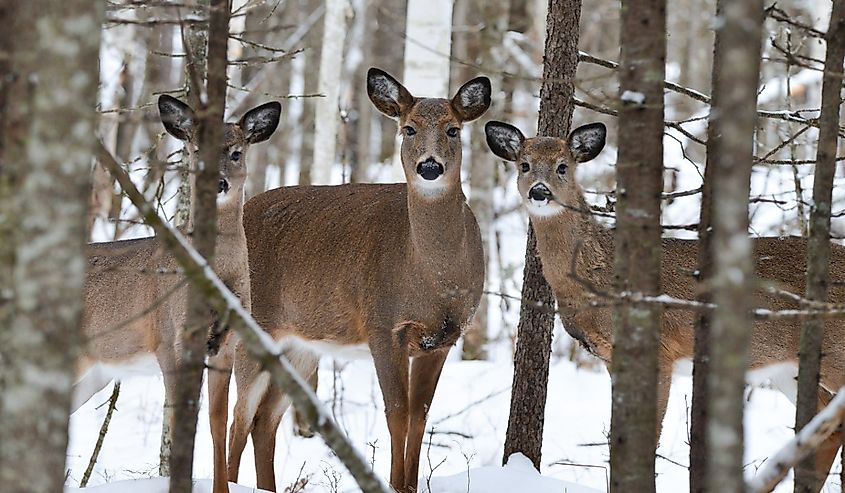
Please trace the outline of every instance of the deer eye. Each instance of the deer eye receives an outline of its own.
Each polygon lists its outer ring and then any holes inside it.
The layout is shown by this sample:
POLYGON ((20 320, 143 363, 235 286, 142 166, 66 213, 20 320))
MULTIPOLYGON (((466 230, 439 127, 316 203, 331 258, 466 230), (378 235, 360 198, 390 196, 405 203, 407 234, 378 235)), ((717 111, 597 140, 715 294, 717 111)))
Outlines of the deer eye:
POLYGON ((412 136, 416 134, 416 130, 409 126, 406 126, 402 129, 406 136, 412 136))
POLYGON ((456 127, 452 127, 448 129, 447 128, 446 134, 450 137, 454 138, 454 137, 458 136, 460 130, 456 127))
POLYGON ((565 174, 568 167, 566 164, 559 164, 557 167, 557 173, 561 175, 565 174))
POLYGON ((527 162, 523 162, 520 166, 522 172, 524 173, 529 171, 530 167, 528 163, 527 162))
POLYGON ((231 153, 231 160, 236 162, 240 160, 242 156, 242 152, 240 151, 235 151, 231 153))

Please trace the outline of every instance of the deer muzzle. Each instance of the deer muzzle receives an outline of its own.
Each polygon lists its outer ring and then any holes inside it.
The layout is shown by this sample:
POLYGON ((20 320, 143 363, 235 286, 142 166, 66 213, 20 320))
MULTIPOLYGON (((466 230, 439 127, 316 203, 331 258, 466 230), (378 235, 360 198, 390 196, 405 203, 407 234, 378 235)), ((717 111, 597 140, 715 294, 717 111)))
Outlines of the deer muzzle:
POLYGON ((536 184, 529 190, 528 197, 532 200, 539 202, 545 202, 550 200, 554 197, 551 192, 545 184, 540 183, 536 184))
POLYGON ((416 172, 424 179, 430 181, 435 180, 445 173, 444 166, 432 158, 428 158, 428 159, 417 164, 416 172))

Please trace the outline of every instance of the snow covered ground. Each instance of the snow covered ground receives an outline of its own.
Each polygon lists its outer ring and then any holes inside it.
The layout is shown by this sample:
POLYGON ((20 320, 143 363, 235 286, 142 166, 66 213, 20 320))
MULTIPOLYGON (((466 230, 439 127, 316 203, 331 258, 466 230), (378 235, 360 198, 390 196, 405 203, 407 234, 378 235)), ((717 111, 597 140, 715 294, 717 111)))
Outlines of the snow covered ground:
MULTIPOLYGON (((610 419, 610 380, 605 369, 581 369, 566 359, 555 357, 551 369, 543 453, 542 477, 532 477, 521 460, 499 469, 508 415, 512 365, 499 362, 448 362, 433 403, 421 461, 421 491, 443 492, 472 491, 518 491, 506 487, 509 481, 538 485, 521 491, 545 491, 543 484, 553 479, 581 485, 581 489, 561 484, 547 491, 605 491, 607 482, 608 434, 610 419), (502 489, 488 489, 487 484, 501 485, 502 489), (467 468, 473 469, 467 482, 467 468)), ((120 399, 90 485, 157 476, 163 388, 160 376, 130 378, 123 382, 120 399)), ((361 360, 333 365, 330 359, 322 360, 319 394, 354 442, 373 462, 377 471, 385 477, 389 474, 389 437, 383 415, 379 390, 371 361, 361 360)), ((356 491, 351 478, 319 438, 305 439, 293 436, 290 418, 287 414, 279 431, 276 465, 280 491, 301 478, 308 478, 307 492, 356 491)), ((749 476, 790 436, 795 408, 780 392, 766 389, 755 389, 750 393, 746 415, 746 471, 749 476)), ((687 492, 687 431, 692 379, 680 374, 673 385, 657 462, 658 491, 687 492)), ((106 407, 99 407, 111 394, 108 387, 83 407, 71 420, 71 440, 68 450, 69 485, 77 485, 86 466, 106 407)), ((211 437, 204 413, 198 429, 195 466, 195 478, 212 477, 211 437)), ((249 444, 243 460, 239 484, 255 486, 252 452, 249 444)), ((109 490, 93 490, 102 493, 133 493, 133 483, 119 483, 109 490)), ((840 491, 834 477, 824 491, 840 491)), ((791 491, 791 485, 787 482, 777 492, 791 491)))

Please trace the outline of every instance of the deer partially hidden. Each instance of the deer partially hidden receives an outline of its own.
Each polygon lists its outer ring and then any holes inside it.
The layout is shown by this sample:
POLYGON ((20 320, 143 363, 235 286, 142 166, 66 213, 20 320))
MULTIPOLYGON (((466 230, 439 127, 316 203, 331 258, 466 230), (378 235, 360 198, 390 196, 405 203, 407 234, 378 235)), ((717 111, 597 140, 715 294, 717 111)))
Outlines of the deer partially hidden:
MULTIPOLYGON (((172 418, 167 403, 172 403, 180 358, 180 332, 186 323, 187 301, 186 281, 173 257, 155 236, 138 239, 90 244, 88 251, 88 273, 86 277, 82 326, 85 343, 78 365, 72 412, 77 409, 112 380, 133 373, 162 372, 166 396, 164 427, 168 429, 172 418)), ((216 254, 213 269, 248 308, 250 300, 246 239, 242 223, 247 152, 251 144, 267 140, 274 132, 279 122, 281 107, 276 101, 253 108, 237 123, 226 124, 219 162, 220 176, 217 201, 218 213, 216 254)), ((228 389, 233 364, 234 340, 225 334, 214 334, 215 340, 210 339, 209 376, 210 423, 214 445, 214 493, 228 492, 225 464, 228 389)), ((168 133, 185 142, 191 171, 197 168, 197 117, 189 106, 170 96, 164 95, 157 101, 161 119, 168 133)), ((185 231, 192 231, 193 207, 185 231)), ((194 174, 190 173, 192 196, 194 174)))
MULTIPOLYGON (((492 121, 485 128, 488 145, 499 158, 517 163, 519 192, 535 231, 544 274, 553 289, 564 329, 590 352, 609 365, 612 355, 612 307, 592 307, 591 302, 605 301, 596 292, 614 292, 614 245, 612 232, 596 223, 575 177, 578 165, 597 156, 605 145, 606 127, 599 122, 574 129, 567 139, 547 137, 525 138, 520 130, 509 124, 492 121)), ((804 294, 806 240, 798 237, 752 239, 759 286, 772 285, 799 295, 804 294)), ((666 310, 662 318, 659 354, 658 397, 658 438, 669 395, 673 363, 680 359, 693 357, 694 311, 666 310)), ((800 323, 793 320, 768 320, 754 322, 749 357, 751 370, 780 364, 792 366, 796 372, 800 323)), ((662 265, 661 284, 663 292, 677 298, 694 299, 699 287, 693 273, 697 271, 697 241, 665 238, 662 242, 662 265)), ((845 354, 842 325, 829 324, 824 339, 819 405, 823 407, 832 397, 832 392, 845 383, 845 354)), ((845 301, 845 248, 833 244, 830 268, 830 301, 845 301)), ((817 471, 826 476, 842 439, 837 431, 826 442, 817 453, 817 471)), ((757 306, 778 310, 798 307, 794 301, 761 289, 754 293, 757 306)), ((794 401, 795 379, 786 378, 776 382, 794 401)))
MULTIPOLYGON (((284 352, 305 378, 315 372, 320 352, 371 353, 382 393, 391 441, 391 486, 399 492, 416 492, 419 457, 426 417, 447 353, 473 315, 480 300, 485 272, 479 229, 461 189, 461 126, 481 116, 490 105, 491 86, 488 78, 480 77, 465 83, 452 99, 416 98, 389 74, 371 67, 367 76, 367 92, 376 109, 398 121, 403 135, 401 157, 407 184, 360 184, 288 187, 267 191, 246 203, 244 220, 249 250, 253 317, 282 345, 284 352)), ((251 432, 255 449, 258 488, 276 491, 273 464, 277 426, 290 401, 277 389, 270 386, 268 376, 238 349, 234 371, 239 391, 230 435, 229 480, 236 481, 246 437, 251 432)))

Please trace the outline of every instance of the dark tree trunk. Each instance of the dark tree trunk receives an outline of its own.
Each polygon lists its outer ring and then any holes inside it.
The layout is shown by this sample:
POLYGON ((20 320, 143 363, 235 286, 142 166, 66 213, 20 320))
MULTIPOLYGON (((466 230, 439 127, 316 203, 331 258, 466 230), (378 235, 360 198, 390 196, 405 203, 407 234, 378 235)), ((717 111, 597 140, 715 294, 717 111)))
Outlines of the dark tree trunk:
POLYGON ((0 17, 4 22, 0 82, 0 134, 0 218, 11 211, 18 217, 12 223, 0 222, 0 228, 14 227, 11 237, 2 236, 0 253, 2 327, 0 334, 0 482, 5 490, 50 493, 63 490, 70 404, 76 362, 81 342, 79 328, 85 268, 86 212, 90 187, 91 150, 95 134, 99 50, 103 3, 84 0, 54 0, 39 2, 5 2, 0 9, 0 17))
POLYGON ((750 239, 748 235, 748 200, 753 153, 753 139, 756 121, 756 98, 759 76, 763 11, 763 0, 722 1, 716 32, 718 41, 714 55, 713 105, 711 111, 709 135, 716 137, 709 145, 708 152, 714 150, 718 160, 708 161, 715 169, 712 174, 713 272, 712 278, 713 300, 717 305, 711 324, 707 442, 707 491, 740 492, 744 490, 743 473, 743 396, 747 363, 747 349, 752 323, 750 316, 753 269, 750 239))
MULTIPOLYGON (((661 247, 660 213, 663 169, 663 82, 665 78, 666 36, 665 24, 666 0, 628 0, 622 2, 620 41, 621 48, 619 76, 621 103, 619 114, 619 147, 616 167, 617 191, 615 245, 615 265, 616 287, 617 291, 657 295, 660 289, 661 247)), ((656 442, 657 354, 659 343, 661 311, 657 306, 623 305, 615 312, 613 350, 611 369, 613 392, 610 446, 611 492, 647 492, 655 490, 654 467, 656 442)))
MULTIPOLYGON (((842 83, 843 61, 845 57, 845 0, 834 1, 829 28, 825 36, 827 47, 822 89, 818 147, 814 179, 813 198, 810 216, 810 232, 806 256, 806 299, 827 302, 829 260, 830 256, 830 224, 831 202, 839 126, 842 83)), ((825 325, 822 320, 814 319, 805 321, 802 328, 799 353, 798 392, 795 431, 800 431, 817 413, 822 339, 825 325)), ((815 467, 815 453, 811 453, 795 467, 795 492, 817 492, 824 483, 827 475, 817 475, 815 467)))
MULTIPOLYGON (((705 492, 707 477, 707 414, 710 349, 709 350, 711 315, 706 312, 701 312, 696 319, 693 366, 693 391, 691 408, 690 443, 690 493, 701 493, 705 492)), ((707 143, 707 158, 702 189, 700 216, 698 231, 698 274, 699 295, 697 299, 702 302, 712 302, 712 294, 706 289, 712 276, 712 210, 713 176, 717 169, 719 154, 717 125, 711 123, 708 127, 707 143)), ((711 80, 715 81, 720 76, 721 62, 714 59, 711 80)), ((718 56, 721 50, 717 47, 723 42, 718 30, 714 40, 714 56, 718 56)), ((710 103, 716 107, 720 95, 713 93, 710 103)), ((722 1, 718 1, 716 12, 717 17, 722 14, 722 1)), ((717 114, 711 113, 711 118, 717 114)))
MULTIPOLYGON (((217 219, 216 197, 219 178, 218 161, 221 149, 226 91, 227 45, 230 10, 229 0, 210 0, 209 5, 207 76, 205 104, 198 104, 199 128, 199 168, 196 172, 194 200, 191 237, 195 248, 209 263, 213 262, 216 239, 217 219)), ((192 489, 192 472, 194 445, 199 407, 199 401, 205 363, 207 332, 210 322, 210 307, 202 292, 191 286, 188 291, 188 318, 181 335, 182 351, 173 412, 174 419, 173 444, 170 460, 171 478, 170 493, 190 493, 192 489)), ((196 86, 193 94, 199 94, 196 86)))
MULTIPOLYGON (((524 273, 516 353, 514 357, 514 373, 511 404, 503 458, 505 462, 512 453, 520 452, 530 459, 539 471, 540 463, 555 303, 552 290, 543 276, 541 262, 537 253, 533 228, 529 226, 524 273)), ((581 0, 549 0, 543 83, 541 87, 538 135, 565 138, 568 134, 573 111, 574 81, 578 60, 578 42, 581 0)))

